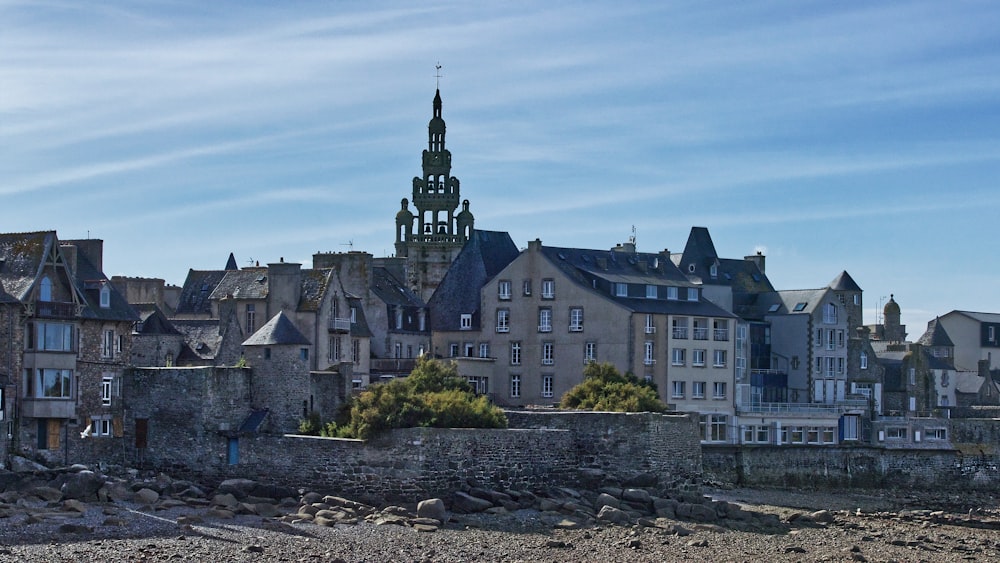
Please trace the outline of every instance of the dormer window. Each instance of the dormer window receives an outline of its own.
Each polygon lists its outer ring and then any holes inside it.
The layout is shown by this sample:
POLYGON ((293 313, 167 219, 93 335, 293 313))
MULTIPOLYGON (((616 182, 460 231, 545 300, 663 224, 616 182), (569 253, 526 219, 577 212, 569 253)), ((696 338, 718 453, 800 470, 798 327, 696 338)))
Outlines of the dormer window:
POLYGON ((657 285, 646 285, 646 299, 657 299, 657 285))
POLYGON ((675 286, 667 286, 667 300, 678 300, 678 288, 675 286))
POLYGON ((718 274, 718 267, 716 264, 712 264, 710 268, 710 277, 714 279, 717 278, 718 274))
POLYGON ((693 287, 689 288, 688 289, 688 296, 687 294, 688 301, 698 301, 699 298, 698 293, 698 289, 693 287))
POLYGON ((101 286, 100 293, 100 308, 110 308, 110 286, 106 283, 101 286))
POLYGON ((472 314, 461 314, 460 319, 460 330, 470 330, 472 327, 472 314))

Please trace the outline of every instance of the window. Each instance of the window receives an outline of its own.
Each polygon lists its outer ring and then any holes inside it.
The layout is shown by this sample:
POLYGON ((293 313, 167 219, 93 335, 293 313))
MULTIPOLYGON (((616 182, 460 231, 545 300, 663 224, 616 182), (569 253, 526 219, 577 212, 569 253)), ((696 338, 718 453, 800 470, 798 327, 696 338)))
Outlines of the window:
POLYGON ((509 300, 511 297, 511 282, 508 280, 500 280, 498 283, 498 298, 502 300, 509 300))
POLYGON ((472 314, 460 314, 460 330, 470 330, 472 327, 472 314))
POLYGON ((988 342, 994 342, 995 340, 995 327, 993 326, 988 326, 988 342))
POLYGON ((671 356, 672 356, 672 365, 677 366, 681 366, 685 365, 685 360, 686 350, 682 348, 673 348, 671 356))
POLYGON ((729 339, 728 321, 719 319, 713 321, 713 340, 718 341, 728 341, 729 339))
POLYGON ((74 327, 70 324, 40 322, 28 327, 27 334, 27 349, 50 351, 74 351, 74 327))
POLYGON ((265 347, 264 350, 264 359, 268 360, 271 359, 271 350, 269 347, 265 347))
POLYGON ((111 406, 113 397, 113 386, 115 381, 114 376, 110 375, 102 375, 101 392, 101 402, 102 406, 111 406))
POLYGON ((450 343, 449 348, 449 357, 455 358, 454 357, 459 357, 459 344, 457 343, 450 343))
POLYGON ((550 279, 542 279, 541 294, 542 299, 552 299, 555 297, 554 290, 554 280, 550 279))
POLYGON ((683 399, 685 396, 685 381, 673 381, 672 384, 672 398, 677 399, 683 399))
POLYGON ((806 302, 798 302, 793 308, 793 312, 800 312, 804 310, 807 307, 808 303, 806 302))
POLYGON ((708 340, 708 334, 707 319, 698 319, 694 319, 693 335, 693 339, 698 340, 708 340))
POLYGON ((859 425, 860 417, 853 415, 843 416, 843 440, 848 441, 858 441, 860 436, 859 425))
POLYGON ((360 360, 360 339, 352 339, 352 360, 354 364, 358 364, 360 360))
POLYGON ((726 367, 726 360, 727 350, 714 350, 713 359, 713 367, 726 367))
POLYGON ((714 279, 717 278, 718 274, 718 267, 715 263, 710 266, 710 277, 714 279))
POLYGON ((908 371, 908 384, 912 386, 917 384, 916 383, 916 372, 915 368, 909 368, 908 371))
POLYGON ((554 346, 552 342, 544 342, 542 345, 542 356, 541 361, 542 365, 554 365, 554 346))
POLYGON ((675 286, 667 286, 667 300, 678 300, 678 288, 675 286))
POLYGON ((397 341, 394 345, 394 353, 393 357, 398 359, 402 357, 402 343, 398 342, 397 341))
POLYGON ((100 305, 101 308, 110 308, 110 286, 105 282, 101 287, 99 295, 100 305))
POLYGON ((886 430, 886 439, 900 439, 904 440, 908 437, 908 432, 906 427, 887 427, 886 430))
POLYGON ((771 427, 767 425, 748 425, 743 427, 743 443, 769 443, 770 441, 771 427))
POLYGON ((588 342, 585 344, 584 363, 587 364, 596 362, 596 342, 588 342))
POLYGON ((250 335, 254 333, 256 329, 255 326, 255 304, 249 303, 245 305, 246 327, 246 334, 250 335))
POLYGON ((521 344, 518 340, 510 343, 510 361, 511 365, 521 365, 521 344))
POLYGON ((308 348, 301 348, 300 351, 300 360, 304 361, 308 361, 309 357, 309 352, 308 348))
POLYGON ((115 337, 115 330, 105 330, 103 333, 101 353, 101 358, 110 359, 114 357, 115 345, 116 338, 115 337))
POLYGON ((694 381, 692 388, 692 398, 697 399, 705 399, 706 387, 707 387, 706 382, 700 381, 694 381))
POLYGON ((837 357, 837 373, 839 374, 843 374, 845 370, 845 358, 841 357, 837 357))
POLYGON ((828 329, 826 332, 826 350, 835 350, 835 331, 832 329, 828 329))
POLYGON ((771 305, 770 305, 767 311, 773 313, 778 311, 780 307, 780 303, 775 303, 771 305))
POLYGON ((654 334, 656 331, 654 316, 651 314, 645 314, 645 334, 654 334))
POLYGON ((693 287, 687 289, 687 301, 698 301, 698 289, 693 287))
POLYGON ((510 398, 519 398, 521 394, 521 376, 517 374, 512 374, 510 377, 510 398))
POLYGON ((543 375, 542 378, 542 397, 548 398, 553 397, 553 375, 543 375))
POLYGON ((40 281, 39 290, 39 301, 50 302, 52 301, 52 284, 51 280, 48 276, 44 276, 40 281))
POLYGON ((552 328, 552 312, 551 308, 540 308, 538 318, 539 319, 538 328, 538 332, 551 332, 552 328))
POLYGON ((646 299, 657 299, 657 286, 653 285, 646 285, 646 299))
POLYGON ((713 399, 726 399, 726 382, 713 382, 713 399))
POLYGON ((728 415, 712 414, 713 415, 708 415, 709 433, 707 437, 709 441, 718 442, 727 441, 727 429, 728 415))
POLYGON ((353 324, 357 322, 357 308, 352 306, 350 309, 350 322, 353 324))
POLYGON ((627 284, 623 283, 614 283, 614 288, 615 296, 620 297, 627 297, 628 293, 628 288, 627 284))
POLYGON ((68 399, 73 398, 72 389, 72 371, 68 369, 48 369, 38 368, 33 371, 25 370, 30 375, 26 392, 29 398, 45 398, 68 399))
POLYGON ((925 435, 927 439, 936 440, 947 440, 947 432, 946 428, 927 428, 925 431, 925 435))
POLYGON ((496 316, 497 317, 496 330, 497 333, 505 333, 509 332, 509 310, 505 309, 498 309, 496 316))
POLYGON ((862 351, 860 355, 860 369, 867 369, 868 367, 868 357, 866 352, 862 351))
POLYGON ((479 343, 479 358, 489 358, 489 343, 485 342, 479 343))
POLYGON ((853 301, 856 306, 861 304, 861 298, 860 294, 854 294, 853 297, 853 301))
POLYGON ((112 418, 107 415, 103 416, 95 416, 90 419, 90 435, 94 437, 110 437, 113 433, 113 427, 112 418))
POLYGON ((523 296, 530 296, 532 293, 532 283, 531 279, 525 279, 522 284, 523 290, 523 296))
POLYGON ((693 350, 692 362, 692 366, 699 367, 704 367, 706 358, 706 350, 702 349, 693 350))
POLYGON ((398 307, 398 305, 395 309, 395 328, 400 331, 403 327, 403 323, 404 311, 403 307, 398 307))
POLYGON ((329 360, 334 361, 339 361, 341 357, 341 343, 339 337, 330 337, 329 342, 329 360))
POLYGON ((823 309, 823 324, 837 324, 837 308, 835 304, 831 303, 827 303, 823 309))
POLYGON ((672 337, 675 339, 688 339, 688 319, 685 317, 677 317, 672 320, 672 337))
POLYGON ((651 341, 646 341, 644 344, 644 365, 655 365, 654 347, 654 343, 651 341))
POLYGON ((583 331, 583 308, 570 308, 570 317, 569 332, 578 332, 583 331))

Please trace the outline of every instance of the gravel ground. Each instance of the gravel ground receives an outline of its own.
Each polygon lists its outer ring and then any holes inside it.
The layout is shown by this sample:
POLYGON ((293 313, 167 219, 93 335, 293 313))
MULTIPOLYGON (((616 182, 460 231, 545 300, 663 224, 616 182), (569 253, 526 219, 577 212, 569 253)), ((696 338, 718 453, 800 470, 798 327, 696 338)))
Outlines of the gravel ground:
POLYGON ((599 525, 576 530, 553 529, 558 517, 527 509, 505 514, 459 515, 437 532, 421 532, 409 527, 365 523, 325 528, 311 524, 292 524, 246 515, 226 520, 205 519, 205 510, 185 505, 149 514, 129 504, 90 505, 82 516, 29 523, 13 518, 0 519, 0 561, 259 561, 371 561, 600 561, 604 563, 655 561, 973 561, 1000 560, 1000 512, 994 499, 979 500, 972 514, 955 512, 970 499, 962 497, 936 499, 872 494, 842 494, 749 490, 707 491, 714 498, 739 503, 749 510, 772 513, 791 521, 786 532, 774 534, 749 533, 687 522, 678 522, 689 535, 655 527, 599 525), (829 523, 795 522, 794 514, 818 509, 830 510, 833 517, 829 523), (84 533, 69 532, 73 525, 86 527, 84 533), (193 523, 183 523, 185 517, 193 517, 193 523))

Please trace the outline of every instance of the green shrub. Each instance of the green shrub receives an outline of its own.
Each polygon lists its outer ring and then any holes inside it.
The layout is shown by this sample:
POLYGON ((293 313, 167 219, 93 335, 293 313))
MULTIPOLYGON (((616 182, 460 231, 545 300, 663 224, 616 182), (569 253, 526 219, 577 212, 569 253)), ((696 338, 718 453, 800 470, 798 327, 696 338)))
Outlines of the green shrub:
POLYGON ((601 364, 589 364, 584 371, 584 381, 571 389, 561 398, 560 408, 622 412, 664 412, 668 407, 658 398, 655 386, 629 373, 622 375, 610 362, 601 364))
POLYGON ((322 425, 319 414, 313 411, 306 419, 300 420, 298 428, 299 434, 308 435, 320 435, 321 433, 322 425))
POLYGON ((366 439, 382 431, 394 428, 434 427, 499 428, 506 427, 506 418, 501 409, 489 403, 486 397, 475 395, 467 381, 458 375, 455 364, 421 357, 412 373, 407 377, 373 385, 352 399, 346 416, 341 416, 333 428, 337 436, 366 439))

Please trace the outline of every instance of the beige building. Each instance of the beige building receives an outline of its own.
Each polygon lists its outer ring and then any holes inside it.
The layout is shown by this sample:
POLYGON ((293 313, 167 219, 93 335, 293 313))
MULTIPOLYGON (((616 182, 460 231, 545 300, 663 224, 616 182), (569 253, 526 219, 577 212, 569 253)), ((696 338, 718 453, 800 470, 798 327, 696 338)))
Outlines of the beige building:
POLYGON ((434 333, 434 348, 443 356, 459 358, 460 370, 483 392, 489 392, 499 404, 513 406, 557 404, 564 393, 582 381, 583 368, 590 362, 610 362, 618 369, 656 383, 660 397, 674 409, 716 416, 725 428, 733 413, 735 316, 702 297, 700 285, 690 282, 664 254, 638 253, 630 243, 607 251, 543 246, 538 239, 481 287, 479 310, 453 311, 460 330, 434 333))
POLYGON ((937 322, 944 328, 954 345, 954 364, 957 369, 965 371, 977 371, 979 360, 989 360, 989 369, 1000 369, 1000 314, 954 310, 937 318, 937 322))

